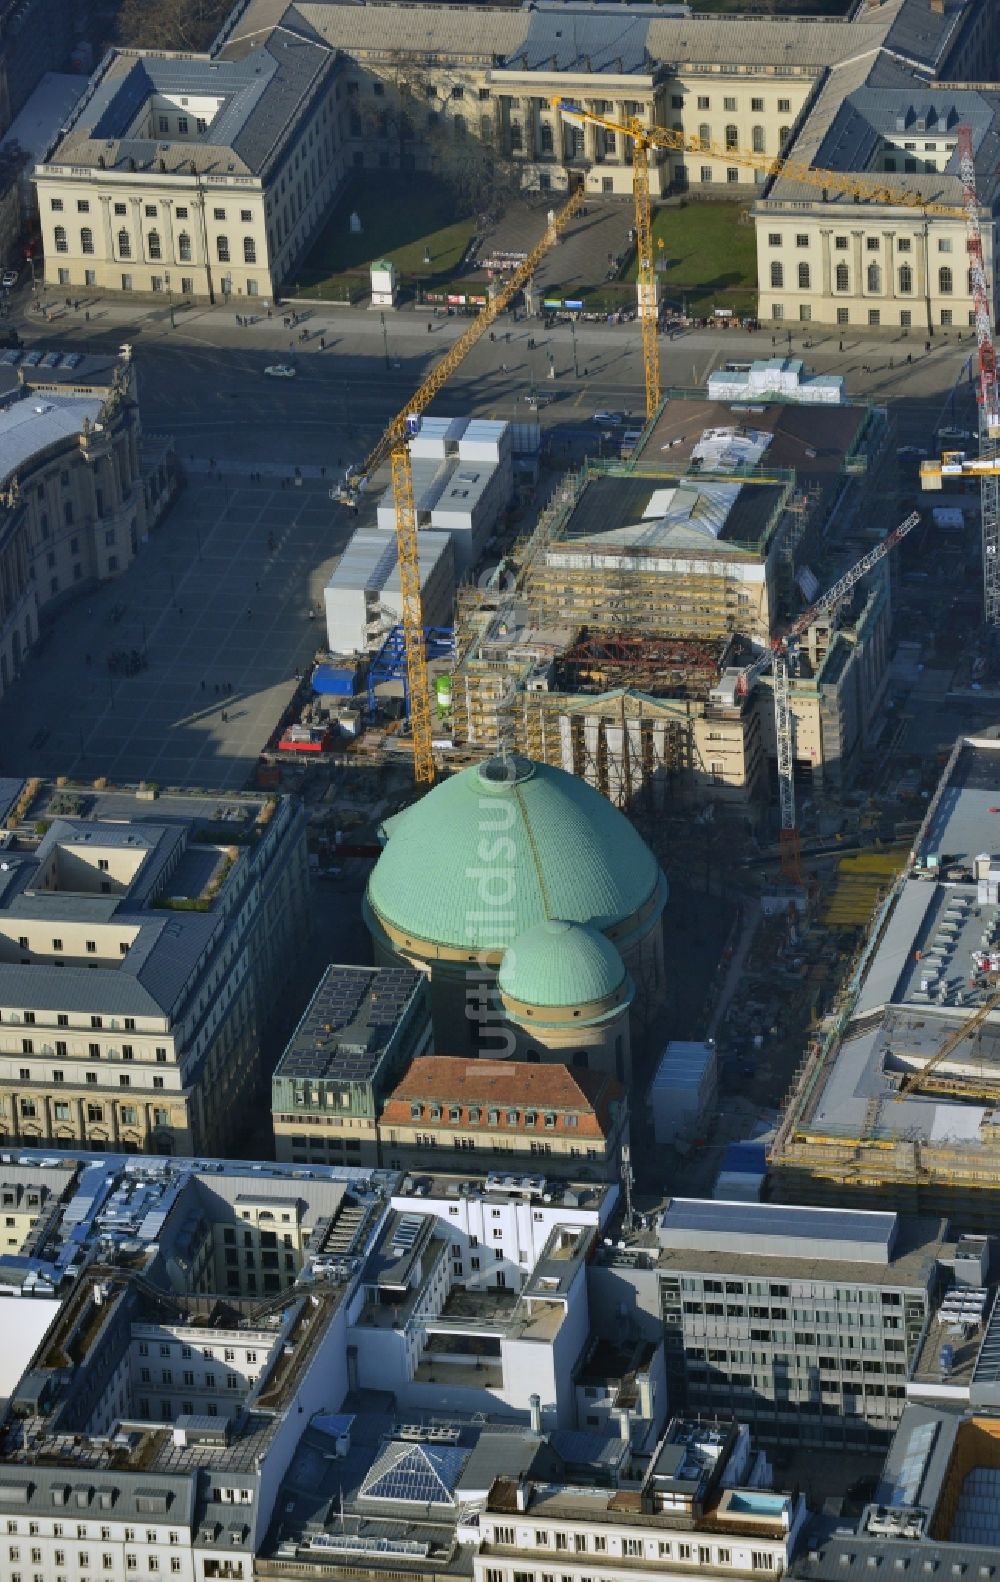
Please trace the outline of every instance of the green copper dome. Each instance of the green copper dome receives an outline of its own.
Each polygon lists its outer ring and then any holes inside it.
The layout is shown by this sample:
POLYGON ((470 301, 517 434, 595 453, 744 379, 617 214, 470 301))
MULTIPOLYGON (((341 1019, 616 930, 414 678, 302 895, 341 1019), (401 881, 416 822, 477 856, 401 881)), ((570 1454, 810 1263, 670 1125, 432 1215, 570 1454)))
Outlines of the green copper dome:
POLYGON ((615 996, 625 978, 625 966, 616 948, 606 937, 590 926, 561 920, 545 920, 518 937, 504 954, 498 974, 499 989, 512 999, 534 1006, 546 1008, 580 1006, 615 996))
POLYGON ((371 874, 366 900, 375 918, 414 939, 463 950, 501 951, 535 925, 547 919, 588 923, 605 932, 654 901, 647 927, 661 914, 667 885, 652 853, 624 815, 585 781, 558 769, 513 756, 493 759, 444 780, 420 800, 384 824, 387 844, 371 874))

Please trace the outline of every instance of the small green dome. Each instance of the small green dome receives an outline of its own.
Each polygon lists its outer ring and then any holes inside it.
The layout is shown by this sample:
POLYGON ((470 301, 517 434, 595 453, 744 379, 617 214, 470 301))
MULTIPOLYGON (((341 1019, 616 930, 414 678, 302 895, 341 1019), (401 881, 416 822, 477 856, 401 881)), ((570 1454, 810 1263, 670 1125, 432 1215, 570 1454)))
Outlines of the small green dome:
POLYGON ((655 902, 643 927, 653 927, 663 910, 667 886, 655 857, 629 821, 598 790, 565 771, 512 755, 467 768, 437 784, 427 795, 384 823, 387 843, 370 876, 366 900, 373 918, 416 940, 467 951, 502 951, 530 928, 547 919, 564 919, 608 930, 655 902))
POLYGON ((548 1008, 578 1006, 610 998, 620 989, 625 978, 625 967, 619 952, 607 938, 592 927, 562 920, 546 920, 536 925, 517 938, 503 956, 498 975, 500 991, 514 1000, 530 1005, 548 1008))

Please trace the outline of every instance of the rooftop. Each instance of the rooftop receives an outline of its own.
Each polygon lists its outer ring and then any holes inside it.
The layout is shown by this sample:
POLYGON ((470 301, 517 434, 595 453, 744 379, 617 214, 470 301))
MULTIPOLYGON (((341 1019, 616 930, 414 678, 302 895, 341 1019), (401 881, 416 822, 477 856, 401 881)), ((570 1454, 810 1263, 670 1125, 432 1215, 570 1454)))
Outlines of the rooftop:
MULTIPOLYGON (((377 528, 361 528, 353 534, 328 579, 326 586, 330 591, 345 590, 377 593, 387 590, 399 596, 400 584, 395 535, 377 528)), ((417 535, 420 576, 425 581, 437 565, 451 550, 449 534, 438 531, 420 530, 417 535)))
POLYGON ((94 424, 100 419, 104 406, 103 398, 91 395, 40 395, 26 391, 23 395, 0 408, 0 478, 7 479, 49 447, 75 438, 86 426, 94 424))
POLYGON ((88 91, 50 153, 47 163, 118 170, 155 169, 176 175, 262 175, 270 168, 287 139, 289 128, 335 58, 317 34, 304 35, 302 30, 279 29, 242 44, 229 45, 217 56, 111 51, 104 59, 88 91), (200 104, 205 131, 162 137, 153 129, 153 104, 178 104, 189 98, 200 104))
MULTIPOLYGON (((561 538, 546 551, 547 565, 572 564, 572 559, 582 553, 620 554, 623 558, 667 553, 685 557, 723 549, 759 550, 766 539, 774 515, 783 498, 784 485, 761 483, 740 485, 719 479, 692 479, 679 475, 671 477, 677 458, 662 459, 664 474, 661 480, 627 474, 593 477, 586 485, 561 538)), ((650 459, 651 440, 643 450, 643 461, 650 459)))
MULTIPOLYGON (((566 1115, 572 1115, 578 1136, 602 1135, 610 1126, 610 1110, 625 1097, 621 1085, 603 1073, 587 1070, 575 1070, 560 1064, 535 1064, 427 1055, 416 1059, 387 1100, 382 1124, 402 1123, 411 1117, 411 1106, 435 1103, 441 1108, 440 1124, 471 1124, 473 1112, 490 1128, 566 1132, 566 1115), (452 1117, 450 1109, 457 1108, 460 1115, 452 1117), (551 1126, 546 1116, 553 1111, 551 1126)), ((422 1125, 428 1121, 428 1115, 421 1114, 422 1125)))
POLYGON ((423 1004, 423 979, 416 971, 402 967, 375 969, 332 965, 327 968, 305 1012, 274 1071, 274 1078, 287 1078, 306 1083, 316 1081, 367 1082, 374 1078, 405 1017, 423 1004))

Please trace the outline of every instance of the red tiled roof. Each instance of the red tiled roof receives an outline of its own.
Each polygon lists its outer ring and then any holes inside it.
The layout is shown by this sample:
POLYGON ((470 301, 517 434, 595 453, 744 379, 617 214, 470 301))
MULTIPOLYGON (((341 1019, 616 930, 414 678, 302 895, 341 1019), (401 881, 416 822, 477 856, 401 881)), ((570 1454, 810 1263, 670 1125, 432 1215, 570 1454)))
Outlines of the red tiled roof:
MULTIPOLYGON (((387 1100, 382 1117, 382 1124, 405 1124, 416 1118, 410 1114, 413 1103, 441 1105, 441 1116, 429 1124, 443 1126, 479 1126, 491 1130, 555 1132, 582 1137, 606 1137, 612 1128, 612 1106, 624 1099, 625 1088, 605 1073, 552 1064, 426 1056, 416 1059, 387 1100), (555 1126, 545 1126, 545 1113, 555 1114, 555 1126), (491 1109, 499 1111, 499 1120, 491 1122, 487 1114, 491 1109), (469 1120, 470 1108, 479 1109, 478 1120, 469 1120), (533 1125, 525 1121, 528 1112, 536 1113, 533 1125), (460 1111, 457 1120, 450 1117, 452 1108, 460 1111), (568 1115, 575 1116, 575 1125, 565 1123, 568 1115)), ((429 1117, 421 1116, 421 1125, 428 1125, 429 1117)))

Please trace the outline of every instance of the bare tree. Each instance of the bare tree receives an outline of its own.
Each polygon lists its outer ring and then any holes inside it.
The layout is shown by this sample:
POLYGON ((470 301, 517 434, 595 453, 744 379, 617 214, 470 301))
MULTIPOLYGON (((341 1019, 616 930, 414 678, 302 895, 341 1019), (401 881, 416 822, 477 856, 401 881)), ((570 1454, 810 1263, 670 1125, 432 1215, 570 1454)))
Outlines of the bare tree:
POLYGON ((205 49, 218 31, 231 8, 231 0, 123 0, 116 29, 117 42, 123 46, 182 51, 199 51, 205 49))

